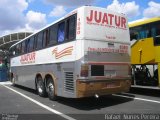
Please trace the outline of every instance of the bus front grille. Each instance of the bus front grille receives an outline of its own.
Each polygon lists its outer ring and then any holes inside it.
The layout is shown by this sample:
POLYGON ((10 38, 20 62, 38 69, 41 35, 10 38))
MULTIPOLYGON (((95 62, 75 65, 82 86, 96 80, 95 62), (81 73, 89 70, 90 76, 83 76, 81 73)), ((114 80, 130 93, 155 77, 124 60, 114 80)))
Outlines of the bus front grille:
POLYGON ((65 82, 64 83, 65 91, 72 92, 74 92, 74 85, 73 72, 65 72, 65 82))

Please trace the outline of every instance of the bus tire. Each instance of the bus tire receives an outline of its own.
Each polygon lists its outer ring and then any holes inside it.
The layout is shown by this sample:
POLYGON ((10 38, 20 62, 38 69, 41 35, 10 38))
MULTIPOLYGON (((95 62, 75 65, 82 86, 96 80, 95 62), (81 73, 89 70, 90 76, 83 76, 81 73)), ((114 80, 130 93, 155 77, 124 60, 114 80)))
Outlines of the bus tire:
POLYGON ((37 89, 36 87, 37 91, 37 92, 39 96, 44 97, 46 96, 46 92, 45 85, 41 76, 38 76, 37 78, 36 85, 37 89))
POLYGON ((57 100, 57 97, 55 93, 55 86, 52 78, 50 76, 47 80, 47 86, 46 84, 47 90, 47 91, 49 99, 54 101, 57 100))

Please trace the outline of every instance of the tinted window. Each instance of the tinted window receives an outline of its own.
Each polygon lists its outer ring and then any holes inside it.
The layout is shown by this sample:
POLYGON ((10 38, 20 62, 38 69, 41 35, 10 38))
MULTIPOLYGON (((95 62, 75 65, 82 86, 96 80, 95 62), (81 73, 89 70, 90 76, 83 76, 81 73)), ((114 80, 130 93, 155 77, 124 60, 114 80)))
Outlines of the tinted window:
POLYGON ((29 43, 28 48, 28 52, 30 52, 34 50, 34 37, 32 37, 28 40, 30 40, 29 43))
POLYGON ((151 32, 151 36, 154 37, 160 35, 160 21, 153 23, 150 24, 151 32))
POLYGON ((58 43, 62 43, 64 41, 65 37, 65 22, 63 22, 59 24, 58 27, 58 36, 57 34, 58 39, 58 43))
POLYGON ((57 44, 57 25, 54 25, 50 27, 49 30, 49 39, 48 44, 51 45, 57 44))
POLYGON ((147 25, 142 25, 144 26, 133 27, 135 28, 130 28, 130 34, 131 40, 136 39, 136 40, 141 39, 142 39, 146 38, 151 37, 150 32, 149 26, 147 25))
POLYGON ((17 44, 16 47, 15 55, 19 55, 21 52, 21 44, 17 44))
POLYGON ((28 39, 24 42, 26 42, 26 52, 29 52, 29 49, 30 39, 28 39))
POLYGON ((23 41, 22 44, 22 51, 20 52, 25 53, 26 52, 26 48, 25 41, 23 41))
POLYGON ((39 49, 43 48, 42 47, 43 40, 42 42, 43 34, 43 32, 39 32, 41 33, 38 33, 37 38, 37 44, 36 48, 39 49))
POLYGON ((43 31, 43 47, 46 47, 47 46, 49 41, 48 38, 48 30, 49 29, 43 31))
POLYGON ((75 37, 75 33, 76 29, 75 31, 76 27, 76 23, 75 25, 76 18, 77 17, 73 16, 71 17, 67 20, 66 31, 66 39, 69 40, 73 40, 75 37))
POLYGON ((160 21, 152 23, 151 23, 135 27, 130 28, 130 34, 131 40, 136 39, 136 40, 141 39, 152 37, 154 37, 160 35, 160 21))

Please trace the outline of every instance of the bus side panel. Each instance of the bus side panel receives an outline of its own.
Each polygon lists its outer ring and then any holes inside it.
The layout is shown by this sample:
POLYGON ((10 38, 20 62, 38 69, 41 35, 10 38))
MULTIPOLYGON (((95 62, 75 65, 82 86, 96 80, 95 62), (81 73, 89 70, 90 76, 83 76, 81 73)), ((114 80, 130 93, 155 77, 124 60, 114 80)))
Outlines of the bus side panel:
POLYGON ((37 74, 40 73, 44 80, 45 75, 52 73, 51 74, 56 77, 56 82, 57 94, 58 96, 71 97, 75 97, 75 88, 76 90, 75 83, 75 77, 74 73, 75 69, 75 63, 76 59, 81 59, 81 51, 79 54, 75 51, 80 50, 81 50, 81 42, 78 43, 75 41, 64 44, 60 45, 59 45, 42 50, 37 51, 34 53, 30 53, 20 56, 11 59, 11 71, 14 75, 16 79, 16 84, 24 86, 30 88, 35 89, 35 79, 37 74), (34 61, 31 63, 29 63, 31 59, 30 58, 31 55, 35 55, 34 61), (78 49, 77 47, 78 45, 78 49))
MULTIPOLYGON (((71 98, 75 96, 75 89, 76 89, 75 85, 74 66, 74 62, 68 62, 66 63, 48 64, 42 65, 26 66, 12 67, 11 70, 14 73, 16 81, 14 82, 18 85, 21 85, 30 88, 35 89, 35 77, 37 73, 42 73, 40 74, 45 75, 49 73, 52 73, 52 75, 56 76, 56 82, 57 94, 58 96, 71 97, 71 98)), ((43 75, 42 77, 44 77, 43 75)))
POLYGON ((31 66, 25 66, 27 67, 21 66, 17 66, 15 67, 11 67, 11 70, 14 76, 15 80, 15 84, 21 85, 27 87, 34 89, 35 89, 35 72, 33 72, 33 68, 35 67, 31 66))

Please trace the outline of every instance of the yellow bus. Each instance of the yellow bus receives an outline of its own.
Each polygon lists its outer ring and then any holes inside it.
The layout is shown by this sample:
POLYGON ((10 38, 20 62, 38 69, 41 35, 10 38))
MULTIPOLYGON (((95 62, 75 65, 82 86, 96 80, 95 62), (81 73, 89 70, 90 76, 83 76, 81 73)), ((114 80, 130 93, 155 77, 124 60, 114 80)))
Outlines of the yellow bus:
POLYGON ((132 73, 132 86, 135 87, 153 88, 158 89, 160 88, 160 17, 154 17, 156 18, 151 18, 137 21, 135 22, 129 23, 130 34, 131 44, 131 55, 132 73))

